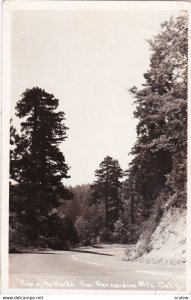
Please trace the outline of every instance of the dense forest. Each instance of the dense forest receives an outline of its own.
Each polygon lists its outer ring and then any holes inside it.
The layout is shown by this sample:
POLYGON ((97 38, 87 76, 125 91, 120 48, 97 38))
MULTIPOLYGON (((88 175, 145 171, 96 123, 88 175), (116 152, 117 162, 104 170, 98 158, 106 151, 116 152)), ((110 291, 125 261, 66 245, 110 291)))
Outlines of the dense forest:
POLYGON ((126 171, 122 169, 117 158, 112 157, 108 154, 100 163, 95 171, 95 181, 91 183, 72 187, 66 185, 70 167, 65 160, 65 156, 60 149, 60 145, 67 139, 67 123, 64 112, 59 112, 59 100, 39 87, 28 89, 23 93, 16 106, 16 117, 20 119, 20 129, 16 129, 12 119, 10 127, 10 201, 9 205, 10 215, 9 219, 10 225, 9 239, 10 251, 19 251, 19 249, 35 248, 68 249, 72 247, 105 243, 135 244, 145 229, 151 234, 159 222, 165 209, 169 207, 181 207, 186 208, 187 197, 186 193, 187 173, 187 106, 188 40, 187 17, 182 15, 164 22, 159 33, 149 41, 150 49, 150 66, 145 74, 142 88, 132 87, 129 92, 134 98, 134 116, 138 121, 136 142, 131 151, 133 158, 126 171))

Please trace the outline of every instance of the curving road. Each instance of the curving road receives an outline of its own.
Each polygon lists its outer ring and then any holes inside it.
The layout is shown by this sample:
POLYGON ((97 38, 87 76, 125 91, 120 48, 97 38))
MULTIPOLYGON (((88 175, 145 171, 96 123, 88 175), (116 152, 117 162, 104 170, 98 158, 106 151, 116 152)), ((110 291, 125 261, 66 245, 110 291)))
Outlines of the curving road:
POLYGON ((65 289, 77 289, 122 290, 138 290, 167 291, 178 291, 185 290, 185 265, 150 264, 124 262, 120 259, 124 256, 124 250, 119 248, 89 249, 82 248, 71 251, 50 251, 39 253, 10 254, 9 267, 9 284, 10 288, 27 288, 65 289))

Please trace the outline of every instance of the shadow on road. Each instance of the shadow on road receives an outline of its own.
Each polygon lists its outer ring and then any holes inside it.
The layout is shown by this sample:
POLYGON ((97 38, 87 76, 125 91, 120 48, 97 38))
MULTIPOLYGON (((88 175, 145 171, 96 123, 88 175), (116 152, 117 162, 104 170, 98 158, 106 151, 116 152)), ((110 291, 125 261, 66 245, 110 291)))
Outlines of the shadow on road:
POLYGON ((115 255, 104 253, 102 253, 94 251, 82 250, 84 249, 80 250, 82 249, 74 249, 69 251, 76 252, 84 253, 93 254, 107 256, 113 256, 115 255))
POLYGON ((108 256, 114 256, 114 255, 106 253, 102 253, 100 252, 87 250, 79 249, 69 249, 65 250, 53 250, 56 252, 40 251, 36 250, 26 251, 22 250, 12 251, 8 253, 11 254, 37 254, 42 255, 40 254, 47 255, 62 255, 62 253, 58 253, 57 251, 63 251, 63 252, 67 251, 74 252, 85 253, 97 255, 108 256))
MULTIPOLYGON (((29 251, 24 252, 26 251, 9 252, 9 254, 37 254, 42 255, 40 254, 47 255, 64 255, 61 253, 56 252, 56 249, 55 252, 43 252, 33 251, 27 252, 29 251)), ((92 251, 83 250, 79 250, 75 249, 77 250, 62 250, 63 252, 67 251, 74 252, 86 253, 100 255, 109 256, 113 256, 115 255, 103 253, 92 251)))

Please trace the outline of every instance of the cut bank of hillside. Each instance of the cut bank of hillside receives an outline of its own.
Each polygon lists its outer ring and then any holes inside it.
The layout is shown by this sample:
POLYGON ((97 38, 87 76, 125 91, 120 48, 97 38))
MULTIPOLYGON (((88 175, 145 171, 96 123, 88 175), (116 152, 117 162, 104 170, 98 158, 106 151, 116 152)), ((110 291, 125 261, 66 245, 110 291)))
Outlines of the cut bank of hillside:
POLYGON ((185 209, 177 208, 170 208, 164 211, 163 215, 158 225, 154 231, 150 236, 146 232, 142 234, 137 244, 126 250, 125 253, 126 255, 125 260, 134 260, 142 262, 151 263, 167 263, 171 264, 184 263, 186 260, 186 218, 187 214, 185 209))

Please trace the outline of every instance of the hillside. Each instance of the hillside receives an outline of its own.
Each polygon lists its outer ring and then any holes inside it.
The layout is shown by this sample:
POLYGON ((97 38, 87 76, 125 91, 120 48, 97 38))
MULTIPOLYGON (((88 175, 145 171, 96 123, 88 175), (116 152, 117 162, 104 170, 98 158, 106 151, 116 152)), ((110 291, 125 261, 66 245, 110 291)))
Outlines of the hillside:
POLYGON ((134 260, 142 262, 151 263, 169 263, 171 264, 182 263, 186 261, 186 210, 178 208, 170 208, 164 212, 163 216, 159 224, 152 235, 149 237, 143 234, 137 244, 130 249, 126 251, 126 256, 125 260, 134 260))

